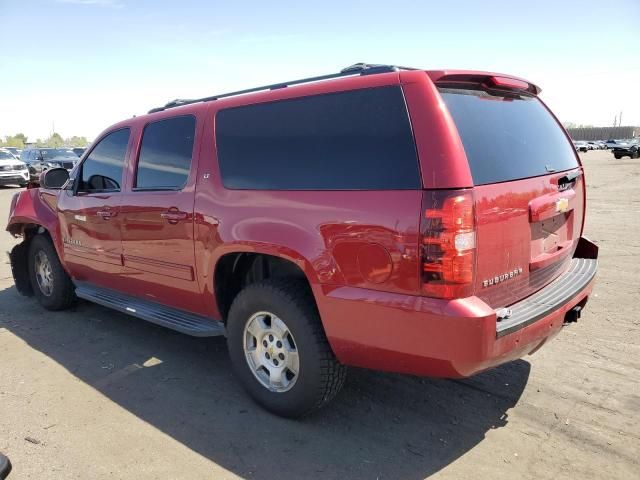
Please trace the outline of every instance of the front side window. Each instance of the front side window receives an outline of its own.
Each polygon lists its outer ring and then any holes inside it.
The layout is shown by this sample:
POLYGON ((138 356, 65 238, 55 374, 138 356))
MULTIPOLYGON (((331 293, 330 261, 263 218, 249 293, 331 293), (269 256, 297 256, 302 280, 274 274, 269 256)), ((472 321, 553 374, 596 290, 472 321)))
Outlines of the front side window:
POLYGON ((190 172, 195 134, 196 120, 194 116, 188 115, 157 121, 146 126, 142 138, 136 176, 135 189, 148 190, 179 190, 185 186, 190 172))
POLYGON ((119 191, 121 183, 125 159, 130 133, 128 127, 109 134, 100 141, 82 164, 78 188, 79 191, 91 192, 112 191, 119 191))

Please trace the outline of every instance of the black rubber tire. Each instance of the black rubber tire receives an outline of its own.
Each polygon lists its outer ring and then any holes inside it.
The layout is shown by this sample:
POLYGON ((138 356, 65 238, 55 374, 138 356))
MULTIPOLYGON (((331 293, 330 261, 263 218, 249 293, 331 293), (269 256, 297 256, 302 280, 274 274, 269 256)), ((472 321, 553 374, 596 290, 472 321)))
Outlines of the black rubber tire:
POLYGON ((12 466, 11 463, 8 458, 1 453, 0 454, 0 479, 4 479, 10 474, 12 470, 12 466))
POLYGON ((27 187, 28 183, 21 183, 18 185, 22 188, 23 188, 27 187))
POLYGON ((615 159, 621 159, 622 157, 618 155, 614 155, 615 159))
POLYGON ((29 247, 28 262, 29 276, 34 294, 40 304, 48 310, 57 311, 69 308, 76 302, 75 289, 71 279, 62 266, 59 259, 56 251, 49 237, 45 235, 39 234, 32 239, 29 247), (48 258, 51 265, 53 282, 53 290, 50 296, 45 295, 41 290, 36 279, 35 268, 35 256, 39 251, 43 251, 48 258))
POLYGON ((289 418, 298 418, 309 414, 320 408, 332 399, 342 389, 346 376, 346 367, 338 362, 329 345, 312 295, 307 285, 303 281, 274 279, 251 284, 239 293, 233 302, 229 312, 227 326, 227 340, 232 367, 236 376, 249 395, 260 405, 274 414, 289 418), (258 311, 268 311, 280 317, 287 325, 296 342, 300 365, 299 376, 292 388, 285 392, 271 392, 256 379, 247 362, 243 347, 245 323, 258 311))

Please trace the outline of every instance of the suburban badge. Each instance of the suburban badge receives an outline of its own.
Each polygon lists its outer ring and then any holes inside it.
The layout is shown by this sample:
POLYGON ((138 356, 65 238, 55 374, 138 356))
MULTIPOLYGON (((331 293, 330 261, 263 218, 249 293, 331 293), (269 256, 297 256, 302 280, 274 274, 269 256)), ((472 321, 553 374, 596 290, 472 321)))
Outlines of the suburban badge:
POLYGON ((485 287, 491 286, 505 281, 513 278, 521 274, 523 270, 521 266, 510 271, 482 281, 482 286, 485 287))

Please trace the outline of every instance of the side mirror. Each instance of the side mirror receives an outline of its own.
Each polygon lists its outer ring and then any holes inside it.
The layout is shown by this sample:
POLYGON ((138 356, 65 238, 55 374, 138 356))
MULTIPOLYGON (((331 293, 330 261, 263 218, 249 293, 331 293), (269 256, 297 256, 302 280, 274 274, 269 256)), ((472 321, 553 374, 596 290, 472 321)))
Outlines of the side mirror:
POLYGON ((41 187, 49 189, 60 189, 66 184, 69 179, 69 173, 66 169, 62 168, 52 168, 45 171, 40 175, 40 183, 41 187))

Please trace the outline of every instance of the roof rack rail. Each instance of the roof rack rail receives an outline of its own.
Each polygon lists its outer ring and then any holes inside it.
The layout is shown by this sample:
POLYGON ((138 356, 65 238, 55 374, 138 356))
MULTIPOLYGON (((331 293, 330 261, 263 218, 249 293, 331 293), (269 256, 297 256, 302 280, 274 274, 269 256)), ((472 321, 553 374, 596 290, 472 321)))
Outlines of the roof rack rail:
POLYGON ((211 101, 223 98, 266 90, 274 90, 300 84, 337 78, 355 75, 365 75, 385 73, 403 70, 415 70, 415 68, 381 64, 356 63, 339 71, 338 73, 329 74, 273 84, 257 87, 226 93, 195 99, 176 99, 167 103, 164 106, 151 109, 147 113, 153 113, 180 106, 191 104, 211 101))

